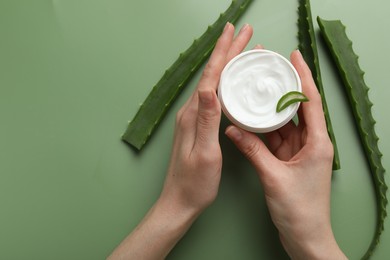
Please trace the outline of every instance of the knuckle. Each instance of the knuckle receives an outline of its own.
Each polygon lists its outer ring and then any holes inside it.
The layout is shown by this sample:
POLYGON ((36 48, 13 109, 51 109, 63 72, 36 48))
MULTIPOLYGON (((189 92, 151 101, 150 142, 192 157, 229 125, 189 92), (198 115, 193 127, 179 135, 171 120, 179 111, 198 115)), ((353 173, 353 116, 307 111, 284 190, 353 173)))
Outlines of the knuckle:
POLYGON ((320 160, 333 160, 334 154, 334 148, 332 143, 327 133, 318 136, 316 144, 317 149, 313 149, 313 151, 312 155, 316 158, 320 160))
POLYGON ((208 62, 210 63, 207 63, 203 72, 203 77, 208 78, 217 78, 219 76, 217 70, 216 71, 216 67, 212 62, 208 62))
POLYGON ((260 150, 260 145, 256 142, 249 142, 244 146, 243 151, 244 155, 250 160, 258 155, 260 150))
POLYGON ((183 108, 179 110, 176 116, 176 121, 175 119, 176 126, 178 126, 180 128, 186 128, 191 125, 192 125, 193 117, 193 113, 196 113, 192 107, 187 107, 189 108, 183 108))
POLYGON ((334 149, 333 145, 329 139, 328 137, 328 143, 327 141, 325 146, 324 144, 323 152, 323 156, 327 159, 333 159, 334 155, 334 149))
POLYGON ((177 117, 176 120, 175 128, 179 131, 183 131, 187 128, 188 128, 189 123, 187 119, 184 117, 177 117))
POLYGON ((184 109, 182 108, 177 112, 176 117, 176 121, 175 119, 176 124, 179 124, 180 122, 183 117, 184 112, 183 111, 184 109))
POLYGON ((176 115, 176 117, 175 122, 177 126, 182 126, 184 117, 184 113, 182 109, 181 110, 180 109, 176 115))
POLYGON ((209 109, 201 112, 199 117, 198 120, 199 125, 202 126, 206 127, 213 123, 216 119, 220 117, 221 113, 220 110, 214 109, 209 109))
POLYGON ((222 159, 221 158, 221 154, 219 149, 213 148, 209 148, 207 152, 205 151, 201 151, 198 153, 197 154, 197 160, 199 163, 204 165, 208 167, 210 166, 214 166, 219 165, 222 159))

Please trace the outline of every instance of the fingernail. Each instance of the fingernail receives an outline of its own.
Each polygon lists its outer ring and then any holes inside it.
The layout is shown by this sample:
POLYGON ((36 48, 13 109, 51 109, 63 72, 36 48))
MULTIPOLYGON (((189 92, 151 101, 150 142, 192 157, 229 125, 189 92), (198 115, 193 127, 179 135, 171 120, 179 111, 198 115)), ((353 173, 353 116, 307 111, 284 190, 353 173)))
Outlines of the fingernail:
POLYGON ((264 46, 260 44, 256 44, 253 49, 264 49, 264 46))
POLYGON ((240 32, 243 32, 249 28, 249 24, 244 24, 242 28, 241 27, 240 32))
POLYGON ((213 99, 213 95, 211 91, 205 90, 199 90, 198 93, 199 99, 201 103, 206 105, 211 103, 213 99))
POLYGON ((224 32, 230 27, 231 23, 229 22, 227 22, 224 28, 223 32, 224 32))
POLYGON ((234 126, 231 126, 226 129, 225 134, 233 140, 235 141, 239 141, 242 137, 242 133, 238 128, 234 126))
POLYGON ((299 55, 300 56, 302 57, 302 54, 300 50, 298 49, 295 50, 299 55))

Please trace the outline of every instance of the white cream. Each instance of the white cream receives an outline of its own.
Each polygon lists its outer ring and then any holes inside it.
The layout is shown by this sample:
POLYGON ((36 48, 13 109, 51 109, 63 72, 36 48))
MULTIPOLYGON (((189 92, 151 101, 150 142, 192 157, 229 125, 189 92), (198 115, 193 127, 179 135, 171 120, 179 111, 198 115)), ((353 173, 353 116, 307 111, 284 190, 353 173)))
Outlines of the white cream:
POLYGON ((300 79, 295 69, 289 61, 282 56, 274 52, 266 50, 251 50, 240 54, 230 61, 223 70, 219 84, 218 95, 221 102, 223 111, 230 120, 237 125, 249 131, 261 133, 272 131, 282 126, 292 119, 299 107, 299 103, 295 103, 279 113, 276 112, 276 105, 281 96, 290 91, 301 91, 301 84, 300 79))

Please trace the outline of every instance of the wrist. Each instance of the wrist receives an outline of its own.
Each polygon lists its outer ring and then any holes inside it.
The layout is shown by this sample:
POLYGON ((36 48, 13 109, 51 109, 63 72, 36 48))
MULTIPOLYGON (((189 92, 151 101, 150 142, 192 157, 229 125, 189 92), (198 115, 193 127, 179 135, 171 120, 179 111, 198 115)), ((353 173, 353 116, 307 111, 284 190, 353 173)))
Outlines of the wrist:
POLYGON ((332 229, 329 224, 329 228, 328 226, 317 227, 319 228, 315 230, 302 232, 298 234, 293 235, 289 237, 280 235, 282 243, 287 252, 292 259, 336 259, 334 260, 343 259, 347 259, 346 257, 339 247, 335 239, 332 229))
POLYGON ((192 219, 192 218, 196 219, 204 210, 208 206, 202 201, 204 200, 199 199, 200 195, 192 195, 195 193, 188 193, 179 188, 173 187, 166 185, 162 191, 156 203, 156 206, 160 207, 168 212, 173 215, 180 216, 183 220, 188 219, 192 219))
POLYGON ((200 214, 202 212, 199 210, 194 208, 188 207, 174 200, 169 199, 161 196, 156 202, 152 208, 150 213, 162 223, 168 229, 170 233, 180 235, 185 235, 184 234, 200 214))
POLYGON ((166 200, 159 198, 138 226, 133 231, 115 250, 109 258, 110 259, 164 259, 189 228, 197 216, 197 215, 190 211, 182 210, 166 200))

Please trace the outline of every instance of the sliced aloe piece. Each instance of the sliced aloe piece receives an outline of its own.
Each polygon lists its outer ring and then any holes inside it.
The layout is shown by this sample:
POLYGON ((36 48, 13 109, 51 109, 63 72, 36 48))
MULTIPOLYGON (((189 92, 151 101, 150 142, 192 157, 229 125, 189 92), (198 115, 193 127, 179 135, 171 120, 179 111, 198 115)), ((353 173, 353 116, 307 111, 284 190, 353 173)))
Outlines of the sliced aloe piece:
POLYGON ((353 50, 351 41, 346 34, 346 28, 339 20, 333 21, 327 21, 318 17, 317 20, 322 34, 328 46, 337 66, 345 88, 355 120, 360 137, 371 172, 376 194, 377 208, 377 223, 375 233, 370 245, 363 259, 368 259, 372 254, 379 242, 380 237, 384 227, 384 220, 387 215, 386 207, 388 202, 386 194, 388 188, 384 179, 385 170, 381 162, 382 154, 378 147, 378 137, 375 131, 375 120, 372 115, 371 110, 373 103, 369 100, 368 93, 369 89, 364 80, 364 73, 361 69, 358 62, 358 57, 353 50))
POLYGON ((233 0, 228 9, 220 15, 216 22, 207 29, 202 36, 194 40, 193 44, 184 52, 180 54, 179 58, 168 68, 162 77, 153 88, 148 96, 128 126, 126 132, 123 134, 122 139, 139 150, 143 147, 150 137, 152 133, 156 128, 177 96, 181 91, 189 80, 208 57, 214 47, 217 40, 227 22, 235 23, 248 7, 253 0, 233 0))
POLYGON ((280 112, 285 109, 289 106, 295 103, 300 102, 305 102, 310 100, 301 92, 297 91, 292 91, 283 95, 279 100, 276 107, 276 111, 279 112, 280 112))
POLYGON ((340 169, 340 162, 336 140, 334 133, 326 100, 323 86, 321 77, 318 54, 317 49, 316 40, 312 18, 311 9, 309 0, 299 0, 298 17, 298 29, 299 49, 302 54, 312 73, 314 80, 322 99, 322 103, 325 117, 328 133, 334 147, 334 151, 333 170, 337 170, 340 169))

